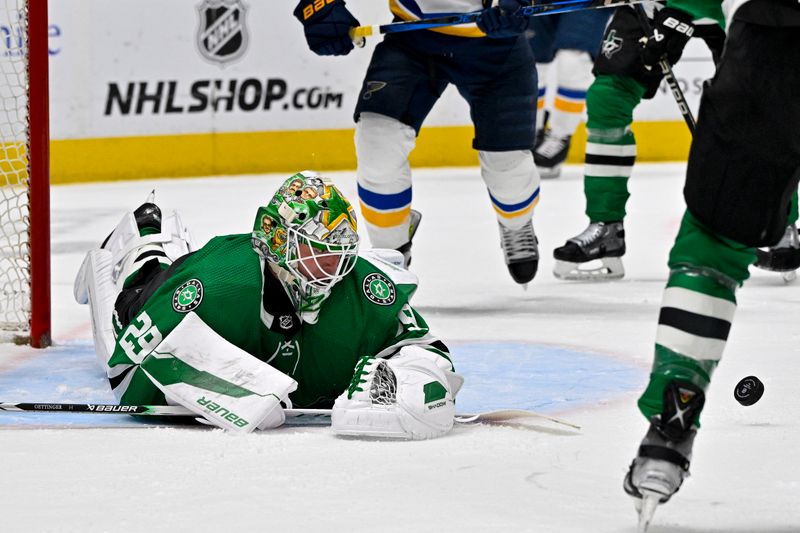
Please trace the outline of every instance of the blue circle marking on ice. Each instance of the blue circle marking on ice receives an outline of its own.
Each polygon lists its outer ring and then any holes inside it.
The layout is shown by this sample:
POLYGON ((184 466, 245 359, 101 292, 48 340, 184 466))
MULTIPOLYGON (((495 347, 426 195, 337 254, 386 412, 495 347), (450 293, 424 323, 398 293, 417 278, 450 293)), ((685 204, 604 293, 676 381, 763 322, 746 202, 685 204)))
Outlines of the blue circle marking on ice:
POLYGON ((465 382, 457 398, 458 412, 472 412, 514 408, 552 412, 594 405, 633 391, 642 390, 648 375, 639 365, 606 355, 568 347, 521 342, 448 342, 456 370, 465 377, 465 382))
MULTIPOLYGON (((568 347, 522 342, 450 342, 449 346, 457 371, 465 377, 465 383, 458 395, 457 404, 459 413, 514 408, 553 412, 594 405, 632 391, 642 390, 647 378, 646 371, 632 363, 606 355, 568 347)), ((39 402, 116 403, 105 376, 96 361, 91 341, 77 341, 49 348, 12 368, 0 373, 0 402, 39 402)), ((61 426, 116 426, 127 427, 147 424, 127 415, 91 415, 75 413, 39 413, 7 412, 0 415, 0 426, 32 426, 54 424, 61 426)), ((156 423, 157 419, 148 419, 148 423, 156 423)))
MULTIPOLYGON (((10 403, 93 403, 114 404, 118 403, 110 389, 108 379, 96 360, 92 341, 73 341, 38 351, 33 351, 31 356, 11 369, 0 372, 0 401, 10 403)), ((57 426, 98 427, 118 426, 125 427, 146 425, 137 418, 122 414, 102 415, 62 412, 9 412, 0 413, 0 426, 57 426)))

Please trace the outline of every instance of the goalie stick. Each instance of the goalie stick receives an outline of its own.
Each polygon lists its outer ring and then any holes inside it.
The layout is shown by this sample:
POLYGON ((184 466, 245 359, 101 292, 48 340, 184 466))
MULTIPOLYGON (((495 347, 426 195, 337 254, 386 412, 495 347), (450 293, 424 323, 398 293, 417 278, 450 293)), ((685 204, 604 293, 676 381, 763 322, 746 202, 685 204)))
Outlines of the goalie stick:
MULTIPOLYGON (((363 46, 364 38, 376 34, 383 34, 437 28, 471 23, 475 23, 480 17, 481 11, 476 11, 426 19, 398 22, 380 25, 371 25, 354 27, 350 31, 350 36, 359 46, 363 46)), ((626 5, 631 5, 653 0, 563 0, 544 4, 537 4, 521 8, 518 12, 518 16, 527 17, 605 8, 611 8, 626 5)))
MULTIPOLYGON (((189 416, 196 417, 201 415, 182 406, 128 405, 103 404, 59 403, 0 403, 0 411, 13 412, 47 412, 105 414, 121 414, 155 416, 189 416)), ((505 409, 476 413, 458 413, 455 417, 455 422, 460 424, 501 423, 526 418, 537 418, 578 430, 580 426, 557 418, 527 410, 515 409, 505 409)), ((331 415, 331 409, 284 409, 287 418, 306 418, 329 419, 331 415)))

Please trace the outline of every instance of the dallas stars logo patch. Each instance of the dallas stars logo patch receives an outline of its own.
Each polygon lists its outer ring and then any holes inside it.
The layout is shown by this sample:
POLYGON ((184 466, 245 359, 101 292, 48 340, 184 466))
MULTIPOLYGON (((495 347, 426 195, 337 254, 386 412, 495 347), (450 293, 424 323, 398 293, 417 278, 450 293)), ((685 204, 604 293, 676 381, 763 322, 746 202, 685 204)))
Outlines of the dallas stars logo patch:
POLYGON ((392 282, 380 273, 373 273, 365 277, 362 285, 365 296, 372 302, 379 305, 387 306, 393 304, 396 299, 396 291, 392 282))
POLYGON ((601 46, 601 52, 606 58, 611 59, 613 55, 620 51, 623 45, 623 40, 621 37, 617 37, 616 30, 611 30, 607 35, 601 46))
POLYGON ((203 295, 203 286, 199 279, 191 279, 184 283, 176 289, 173 295, 172 302, 173 309, 177 312, 182 313, 186 313, 198 307, 202 301, 203 295))

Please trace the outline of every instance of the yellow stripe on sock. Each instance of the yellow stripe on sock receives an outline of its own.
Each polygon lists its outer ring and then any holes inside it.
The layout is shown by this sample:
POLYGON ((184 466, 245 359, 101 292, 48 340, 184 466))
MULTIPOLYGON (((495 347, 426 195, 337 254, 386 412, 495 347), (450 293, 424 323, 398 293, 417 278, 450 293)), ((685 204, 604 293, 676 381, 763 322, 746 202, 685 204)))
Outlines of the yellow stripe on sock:
POLYGON ((497 214, 505 218, 515 218, 528 213, 537 205, 539 201, 539 197, 537 196, 530 205, 522 209, 515 211, 511 212, 507 212, 502 210, 492 203, 492 205, 497 214))
POLYGON ((406 220, 410 213, 410 206, 403 208, 399 211, 383 212, 377 211, 370 208, 360 201, 361 212, 364 220, 373 225, 385 228, 398 226, 406 220))
POLYGON ((556 97, 554 103, 555 108, 561 111, 572 113, 579 113, 583 111, 586 102, 577 102, 566 100, 556 97))

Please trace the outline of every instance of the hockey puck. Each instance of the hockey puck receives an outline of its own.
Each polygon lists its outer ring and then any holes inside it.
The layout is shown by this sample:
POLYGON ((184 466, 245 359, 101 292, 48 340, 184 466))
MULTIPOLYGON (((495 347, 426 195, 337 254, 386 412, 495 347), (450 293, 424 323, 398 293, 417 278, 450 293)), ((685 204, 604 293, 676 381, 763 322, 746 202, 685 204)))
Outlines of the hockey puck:
POLYGON ((755 404, 762 396, 764 392, 764 385, 756 376, 748 376, 739 381, 734 390, 734 397, 742 406, 749 406, 755 404))

